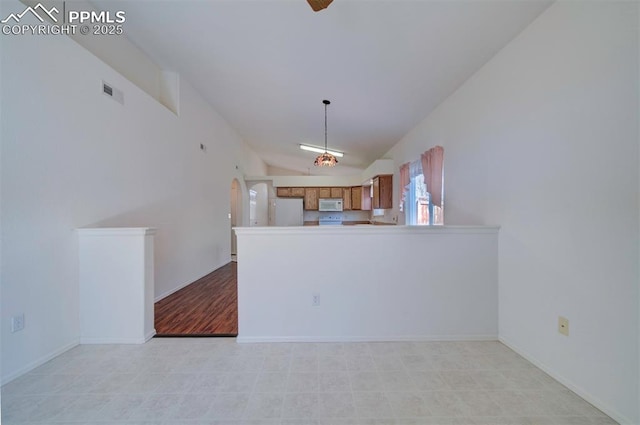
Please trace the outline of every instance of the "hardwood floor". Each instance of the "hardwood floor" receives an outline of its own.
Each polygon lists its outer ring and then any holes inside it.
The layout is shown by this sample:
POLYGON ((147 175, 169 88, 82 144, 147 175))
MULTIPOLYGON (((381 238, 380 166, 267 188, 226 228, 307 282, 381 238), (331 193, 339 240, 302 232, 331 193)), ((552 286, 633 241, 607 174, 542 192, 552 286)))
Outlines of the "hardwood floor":
POLYGON ((238 331, 237 306, 237 263, 232 262, 215 271, 169 296, 155 303, 155 327, 157 336, 236 336, 238 331))

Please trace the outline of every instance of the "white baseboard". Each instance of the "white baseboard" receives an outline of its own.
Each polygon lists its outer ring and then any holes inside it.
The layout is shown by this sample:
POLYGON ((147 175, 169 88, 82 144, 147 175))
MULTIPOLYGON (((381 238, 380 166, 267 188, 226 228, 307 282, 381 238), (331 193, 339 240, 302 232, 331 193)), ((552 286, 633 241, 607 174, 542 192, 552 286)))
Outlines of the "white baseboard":
POLYGON ((155 328, 154 328, 142 337, 124 338, 117 337, 113 338, 80 338, 80 344, 88 345, 103 344, 143 344, 145 343, 155 336, 156 332, 155 328))
POLYGON ((447 335, 425 336, 289 336, 247 337, 238 335, 236 339, 238 343, 255 343, 278 342, 392 342, 411 341, 415 342, 430 341, 498 341, 498 335, 447 335))
POLYGON ((145 335, 144 339, 144 343, 148 342, 148 341, 156 335, 156 330, 155 328, 153 329, 145 335))
POLYGON ((81 336, 80 343, 82 345, 94 345, 98 344, 102 345, 115 344, 143 344, 149 340, 153 335, 149 337, 145 336, 137 338, 118 338, 120 337, 112 338, 82 338, 81 336))
POLYGON ((608 405, 590 393, 555 371, 546 365, 540 362, 528 353, 523 350, 506 338, 500 336, 499 341, 511 349, 542 370, 553 378, 585 400, 620 424, 631 425, 637 424, 633 421, 617 412, 608 405))
POLYGON ((18 370, 7 375, 2 377, 0 385, 4 385, 23 375, 44 364, 50 360, 71 349, 79 345, 79 340, 75 340, 61 347, 46 355, 41 357, 18 370))

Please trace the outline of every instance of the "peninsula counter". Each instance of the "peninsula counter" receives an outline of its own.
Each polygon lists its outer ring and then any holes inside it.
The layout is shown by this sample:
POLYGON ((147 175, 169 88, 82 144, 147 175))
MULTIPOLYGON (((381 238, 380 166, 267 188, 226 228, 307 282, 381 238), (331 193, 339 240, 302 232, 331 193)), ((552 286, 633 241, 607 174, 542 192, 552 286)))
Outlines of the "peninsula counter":
POLYGON ((239 342, 282 341, 467 340, 498 339, 498 226, 308 226, 304 227, 235 227, 238 244, 238 272, 239 342))

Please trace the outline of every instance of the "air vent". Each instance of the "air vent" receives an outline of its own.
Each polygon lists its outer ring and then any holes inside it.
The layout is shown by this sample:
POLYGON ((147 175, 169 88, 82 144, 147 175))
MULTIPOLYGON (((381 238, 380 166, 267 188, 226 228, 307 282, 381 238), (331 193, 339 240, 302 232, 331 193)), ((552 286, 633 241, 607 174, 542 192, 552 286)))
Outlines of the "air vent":
POLYGON ((121 104, 124 104, 124 96, 122 91, 114 87, 110 84, 104 81, 102 81, 102 92, 104 95, 109 97, 115 100, 121 104))

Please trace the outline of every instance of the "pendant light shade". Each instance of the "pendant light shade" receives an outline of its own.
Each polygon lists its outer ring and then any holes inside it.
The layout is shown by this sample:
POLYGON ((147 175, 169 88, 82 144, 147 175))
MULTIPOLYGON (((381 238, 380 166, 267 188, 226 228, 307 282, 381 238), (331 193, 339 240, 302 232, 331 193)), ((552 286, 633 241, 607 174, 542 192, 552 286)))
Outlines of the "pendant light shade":
POLYGON ((323 100, 324 107, 325 111, 325 147, 324 152, 315 159, 314 166, 326 166, 331 167, 335 166, 338 162, 336 158, 333 154, 329 153, 327 149, 327 107, 331 102, 328 100, 323 100))

